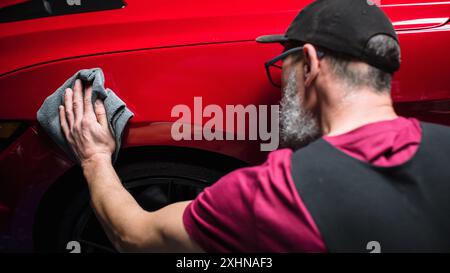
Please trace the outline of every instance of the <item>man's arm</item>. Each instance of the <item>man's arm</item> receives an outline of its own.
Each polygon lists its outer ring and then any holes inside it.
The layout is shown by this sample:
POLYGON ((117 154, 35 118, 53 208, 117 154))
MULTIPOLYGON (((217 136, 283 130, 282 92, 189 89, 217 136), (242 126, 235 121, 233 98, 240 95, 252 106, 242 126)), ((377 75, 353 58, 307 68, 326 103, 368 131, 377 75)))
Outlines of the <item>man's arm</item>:
POLYGON ((64 106, 60 106, 60 120, 62 129, 69 143, 80 162, 90 190, 92 206, 107 235, 118 251, 173 252, 201 252, 201 248, 190 238, 185 229, 182 220, 183 211, 190 202, 184 202, 173 204, 154 212, 148 212, 142 209, 132 196, 122 185, 111 163, 111 156, 115 149, 115 142, 109 128, 103 103, 98 99, 95 104, 95 111, 91 101, 92 89, 90 85, 83 93, 81 81, 77 79, 73 92, 70 88, 66 90, 64 106))
POLYGON ((142 209, 131 195, 123 187, 109 159, 103 158, 97 158, 83 164, 83 171, 89 186, 91 197, 91 202, 96 214, 113 245, 120 251, 144 252, 196 252, 201 250, 190 238, 185 229, 182 220, 182 215, 186 206, 191 202, 183 202, 170 205, 154 212, 148 212, 142 209))

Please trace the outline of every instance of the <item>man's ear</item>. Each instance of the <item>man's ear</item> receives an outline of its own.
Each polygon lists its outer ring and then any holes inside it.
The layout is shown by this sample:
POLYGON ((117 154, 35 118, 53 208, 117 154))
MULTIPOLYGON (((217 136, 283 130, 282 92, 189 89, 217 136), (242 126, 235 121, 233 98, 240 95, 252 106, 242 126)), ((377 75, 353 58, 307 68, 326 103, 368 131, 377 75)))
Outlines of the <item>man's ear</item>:
POLYGON ((304 60, 304 68, 303 66, 304 71, 305 87, 308 87, 313 83, 317 76, 320 70, 319 61, 315 47, 310 44, 305 44, 303 48, 304 60))

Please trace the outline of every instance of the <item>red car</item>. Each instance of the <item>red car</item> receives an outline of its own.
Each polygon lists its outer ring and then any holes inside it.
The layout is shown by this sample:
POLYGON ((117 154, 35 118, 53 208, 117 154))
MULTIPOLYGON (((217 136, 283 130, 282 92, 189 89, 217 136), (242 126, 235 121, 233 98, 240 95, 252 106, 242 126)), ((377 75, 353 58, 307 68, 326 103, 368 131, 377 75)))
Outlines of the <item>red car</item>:
MULTIPOLYGON (((171 117, 171 109, 178 104, 193 106, 193 97, 202 96, 203 104, 230 105, 272 105, 278 103, 280 91, 272 87, 265 74, 264 62, 276 55, 282 50, 281 46, 256 44, 255 38, 263 34, 283 33, 298 11, 312 1, 227 0, 155 1, 142 0, 92 1, 75 0, 45 1, 4 0, 0 5, 0 251, 65 251, 69 241, 79 241, 83 251, 114 251, 89 207, 89 196, 79 167, 73 164, 36 123, 36 113, 45 98, 77 71, 84 68, 102 67, 108 87, 115 91, 135 114, 124 135, 123 145, 116 168, 126 187, 146 210, 154 210, 170 203, 194 198, 201 190, 229 171, 243 166, 261 163, 265 157, 257 141, 174 141, 171 136, 171 125, 176 119, 171 117)), ((392 95, 400 114, 450 126, 450 55, 447 47, 450 41, 450 2, 430 2, 415 0, 375 0, 392 20, 399 35, 402 49, 402 67, 393 80, 392 95)))

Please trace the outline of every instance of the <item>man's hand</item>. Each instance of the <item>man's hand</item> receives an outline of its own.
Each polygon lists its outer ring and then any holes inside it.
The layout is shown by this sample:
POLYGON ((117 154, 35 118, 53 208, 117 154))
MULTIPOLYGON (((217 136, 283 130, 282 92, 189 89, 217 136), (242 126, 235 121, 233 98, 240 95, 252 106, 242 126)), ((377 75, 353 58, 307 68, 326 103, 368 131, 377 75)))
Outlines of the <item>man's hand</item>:
POLYGON ((91 101, 92 87, 88 86, 83 93, 81 81, 77 79, 73 90, 67 89, 65 94, 64 105, 59 108, 61 126, 65 136, 82 165, 91 196, 91 204, 108 237, 118 251, 137 251, 192 252, 202 251, 200 247, 190 238, 185 229, 182 220, 183 211, 190 202, 176 203, 154 212, 148 212, 142 209, 128 191, 124 188, 111 163, 111 156, 115 149, 115 141, 109 128, 103 103, 98 99, 95 104, 95 111, 91 101))
POLYGON ((80 79, 75 81, 74 90, 69 88, 65 91, 64 106, 59 106, 60 121, 63 132, 67 140, 80 162, 82 166, 88 162, 98 160, 106 160, 110 161, 115 148, 115 141, 108 125, 105 108, 103 102, 97 98, 95 105, 95 111, 91 100, 92 92, 92 86, 90 85, 85 88, 85 92, 82 91, 83 87, 80 79))

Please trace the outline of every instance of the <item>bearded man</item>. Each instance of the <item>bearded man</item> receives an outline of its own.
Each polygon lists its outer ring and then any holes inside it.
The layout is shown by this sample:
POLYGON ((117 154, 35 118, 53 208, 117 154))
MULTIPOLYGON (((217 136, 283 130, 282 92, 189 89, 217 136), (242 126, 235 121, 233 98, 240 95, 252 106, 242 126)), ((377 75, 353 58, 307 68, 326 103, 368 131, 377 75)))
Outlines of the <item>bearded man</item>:
POLYGON ((77 82, 74 89, 66 91, 65 104, 60 110, 61 124, 65 135, 79 159, 91 193, 92 205, 109 238, 119 251, 257 252, 365 252, 375 241, 382 251, 450 251, 450 155, 450 130, 446 127, 424 123, 412 118, 399 117, 394 110, 390 92, 393 74, 400 68, 400 45, 392 24, 379 7, 367 0, 317 0, 300 12, 284 35, 270 35, 259 37, 257 41, 263 43, 280 43, 284 48, 282 54, 265 63, 269 78, 273 84, 282 88, 281 113, 281 137, 286 148, 272 152, 264 164, 234 171, 203 191, 195 200, 173 204, 154 212, 144 211, 123 187, 111 163, 114 141, 106 121, 104 107, 100 101, 93 106, 90 101, 91 87, 86 88, 84 102, 81 83, 77 82), (276 74, 276 68, 281 68, 279 82, 276 74), (77 119, 84 126, 76 126, 77 119))

